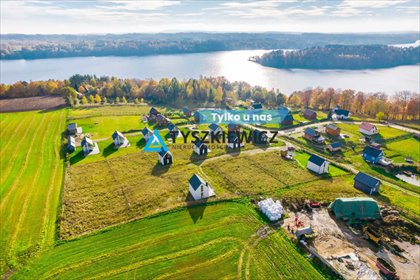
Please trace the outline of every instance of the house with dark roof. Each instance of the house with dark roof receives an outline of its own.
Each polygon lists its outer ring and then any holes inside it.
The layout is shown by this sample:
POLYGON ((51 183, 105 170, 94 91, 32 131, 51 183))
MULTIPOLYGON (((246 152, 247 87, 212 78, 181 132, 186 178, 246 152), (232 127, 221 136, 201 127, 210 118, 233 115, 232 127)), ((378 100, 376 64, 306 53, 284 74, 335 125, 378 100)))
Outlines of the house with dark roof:
POLYGON ((385 156, 383 151, 381 149, 377 149, 373 147, 369 146, 366 146, 363 151, 362 154, 363 159, 368 162, 371 163, 378 164, 384 156, 385 156))
POLYGON ((333 118, 340 119, 349 119, 351 114, 350 115, 350 111, 342 109, 335 109, 337 110, 333 110, 333 118))
POLYGON ((253 143, 256 144, 268 144, 268 140, 269 140, 267 135, 265 131, 262 131, 258 129, 254 129, 252 132, 251 138, 253 143))
POLYGON ((206 155, 208 152, 208 147, 205 143, 200 140, 197 140, 193 142, 193 151, 198 155, 206 155))
POLYGON ((303 113, 303 117, 310 120, 313 120, 317 118, 317 113, 314 111, 310 109, 305 109, 303 113))
POLYGON ((293 117, 293 113, 292 115, 291 111, 289 111, 286 116, 285 116, 281 122, 281 125, 293 125, 294 118, 293 117))
POLYGON ((143 136, 143 138, 145 139, 146 143, 153 134, 153 131, 151 130, 147 127, 143 128, 141 132, 143 136))
POLYGON ((261 103, 252 103, 251 108, 252 109, 256 110, 261 109, 263 109, 263 107, 261 103))
POLYGON ((74 137, 70 136, 68 138, 68 142, 67 149, 70 153, 74 152, 76 149, 76 142, 74 137))
POLYGON ((309 128, 309 127, 305 129, 303 137, 304 138, 310 141, 314 142, 318 144, 321 144, 325 142, 325 139, 321 136, 320 132, 312 128, 309 128))
POLYGON ((377 134, 378 134, 379 131, 376 126, 370 123, 364 122, 363 121, 359 127, 359 132, 361 132, 363 134, 370 136, 377 134))
POLYGON ((112 138, 114 143, 114 147, 120 148, 127 147, 129 146, 129 142, 127 138, 121 133, 119 131, 115 131, 112 135, 112 138))
POLYGON ((90 139, 89 137, 85 136, 81 142, 82 149, 84 153, 85 156, 90 155, 97 154, 99 153, 99 149, 97 143, 90 139))
POLYGON ((157 125, 162 126, 160 127, 165 127, 170 123, 170 119, 169 119, 165 116, 161 114, 158 114, 156 117, 156 121, 157 125))
POLYGON ((222 128, 218 125, 214 123, 211 123, 209 126, 210 133, 216 135, 218 132, 219 134, 220 135, 221 135, 223 131, 222 132, 222 128))
POLYGON ((69 125, 68 123, 67 133, 70 135, 74 135, 81 134, 82 132, 82 127, 78 127, 76 123, 70 123, 69 125))
POLYGON ((180 131, 178 127, 171 122, 172 123, 169 123, 167 127, 171 135, 174 135, 176 137, 179 135, 180 131))
POLYGON ((341 132, 341 129, 337 126, 333 124, 328 124, 326 127, 325 132, 328 134, 326 135, 337 137, 335 136, 339 136, 341 132))
POLYGON ((342 143, 340 142, 335 142, 330 144, 328 144, 326 149, 333 153, 334 152, 341 151, 342 149, 342 143))
POLYGON ((159 152, 158 155, 158 160, 160 164, 165 166, 173 163, 173 157, 170 151, 162 148, 159 152))
POLYGON ((190 109, 189 111, 189 109, 185 107, 182 109, 184 116, 189 117, 191 117, 192 113, 190 109))
POLYGON ((229 132, 233 132, 240 131, 240 125, 235 123, 229 123, 227 126, 229 132))
POLYGON ((149 114, 149 117, 153 115, 156 116, 161 113, 155 108, 153 106, 150 110, 148 116, 149 114))
POLYGON ((312 171, 318 174, 323 174, 328 173, 329 162, 325 159, 318 156, 314 154, 312 154, 309 159, 307 164, 307 168, 312 171))
POLYGON ((354 181, 354 187, 366 193, 367 194, 371 195, 379 193, 379 189, 381 184, 381 181, 373 177, 362 172, 360 172, 355 176, 354 181))
POLYGON ((231 149, 236 149, 240 148, 241 145, 240 140, 237 134, 229 131, 226 143, 227 147, 231 149))
POLYGON ((194 174, 189 180, 189 191, 194 200, 206 199, 215 195, 214 189, 210 186, 208 182, 204 181, 201 177, 196 174, 194 174))
POLYGON ((203 118, 204 117, 199 111, 195 111, 193 115, 194 116, 194 120, 196 123, 200 123, 200 122, 203 118))

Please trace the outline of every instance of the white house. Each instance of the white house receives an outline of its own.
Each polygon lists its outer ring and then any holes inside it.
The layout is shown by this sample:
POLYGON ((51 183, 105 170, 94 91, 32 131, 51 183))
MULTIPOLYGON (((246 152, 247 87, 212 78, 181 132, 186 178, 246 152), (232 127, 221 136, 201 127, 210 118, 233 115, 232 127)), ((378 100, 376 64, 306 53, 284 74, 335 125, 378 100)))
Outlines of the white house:
POLYGON ((192 196, 194 200, 205 199, 216 195, 212 187, 200 177, 195 174, 190 178, 189 183, 189 191, 192 196))
POLYGON ((125 136, 121 133, 119 131, 115 131, 112 135, 112 138, 114 142, 115 147, 116 147, 120 148, 129 146, 129 142, 125 136))
POLYGON ((208 153, 208 146, 206 144, 199 140, 197 140, 193 142, 193 148, 194 152, 198 155, 204 155, 208 153))
POLYGON ((307 166, 308 169, 318 174, 323 174, 328 173, 329 162, 325 159, 313 154, 312 154, 308 161, 307 166))
POLYGON ((146 128, 143 128, 141 132, 143 136, 143 138, 145 139, 146 143, 153 134, 153 130, 152 132, 148 127, 144 127, 146 128))
POLYGON ((179 135, 180 131, 178 127, 172 123, 169 123, 167 127, 170 133, 176 137, 179 135))
POLYGON ((82 149, 84 153, 85 156, 89 155, 98 154, 99 152, 99 148, 96 142, 92 141, 89 137, 85 136, 82 141, 81 143, 82 149))
POLYGON ((362 122, 359 128, 359 132, 363 133, 363 134, 371 136, 372 135, 378 134, 379 131, 376 126, 370 123, 364 122, 362 122))
POLYGON ((338 119, 345 119, 345 120, 349 119, 351 114, 348 110, 341 109, 337 109, 333 111, 333 118, 338 119))
POLYGON ((169 150, 164 150, 162 147, 161 151, 159 151, 158 155, 159 155, 158 159, 161 165, 168 165, 173 163, 173 157, 169 150))

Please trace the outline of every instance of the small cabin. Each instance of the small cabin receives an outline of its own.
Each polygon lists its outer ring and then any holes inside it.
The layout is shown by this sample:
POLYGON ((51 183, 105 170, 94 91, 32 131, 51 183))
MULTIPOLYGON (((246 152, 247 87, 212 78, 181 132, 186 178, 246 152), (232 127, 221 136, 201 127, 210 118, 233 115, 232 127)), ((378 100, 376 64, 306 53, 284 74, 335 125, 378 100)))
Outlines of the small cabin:
POLYGON ((160 114, 160 113, 156 108, 152 107, 149 112, 148 116, 151 117, 151 116, 155 116, 158 117, 156 116, 160 114))
POLYGON ((230 123, 227 125, 228 131, 229 132, 233 132, 240 131, 240 125, 235 123, 230 123))
POLYGON ((202 121, 204 117, 199 111, 195 111, 193 115, 194 116, 194 120, 196 123, 200 123, 200 121, 202 121))
POLYGON ((337 109, 333 110, 333 118, 342 120, 346 120, 350 118, 350 111, 342 109, 337 109))
POLYGON ((257 129, 254 129, 252 133, 252 139, 254 144, 267 144, 269 140, 267 135, 266 132, 261 131, 257 129))
POLYGON ((75 151, 76 149, 76 141, 74 137, 70 136, 68 138, 68 142, 67 149, 70 153, 75 151))
POLYGON ((212 134, 216 135, 218 132, 220 136, 222 132, 223 132, 221 127, 218 125, 214 123, 213 123, 209 125, 210 134, 212 134))
POLYGON ((184 116, 189 117, 191 117, 192 113, 190 112, 192 111, 187 108, 184 108, 182 109, 184 116))
POLYGON ((342 143, 340 142, 336 142, 329 144, 326 149, 329 151, 333 153, 333 152, 337 152, 342 150, 342 143))
POLYGON ((96 142, 95 142, 88 137, 86 135, 81 142, 82 149, 84 153, 85 157, 86 156, 90 154, 97 154, 99 153, 99 149, 96 142))
POLYGON ((195 174, 190 178, 189 183, 189 191, 194 200, 206 199, 210 197, 215 196, 215 193, 213 189, 209 184, 209 183, 204 181, 201 177, 196 174, 195 174))
POLYGON ((145 139, 146 143, 153 134, 153 131, 151 130, 147 127, 143 128, 141 132, 143 136, 143 138, 145 139))
POLYGON ((170 122, 170 120, 165 116, 161 114, 158 114, 156 117, 156 121, 157 125, 164 127, 166 127, 170 122))
POLYGON ((158 156, 158 159, 160 164, 166 166, 164 165, 169 165, 173 163, 173 157, 170 151, 162 148, 160 152, 159 150, 158 156))
POLYGON ((72 123, 68 124, 68 126, 67 131, 69 135, 80 135, 82 132, 82 127, 78 127, 76 123, 72 123))
POLYGON ((362 122, 359 128, 359 132, 361 132, 363 134, 370 136, 377 134, 378 134, 379 131, 376 126, 370 123, 364 122, 362 122))
POLYGON ((112 134, 112 138, 115 146, 120 146, 118 147, 127 146, 129 145, 129 143, 127 139, 121 132, 117 131, 116 131, 112 134))
POLYGON ((293 125, 294 117, 293 119, 293 115, 289 110, 289 112, 284 118, 281 122, 281 125, 293 125))
POLYGON ((304 138, 315 143, 320 144, 324 143, 325 141, 325 139, 321 136, 320 132, 312 128, 306 128, 304 132, 303 138, 304 138))
POLYGON ((168 129, 170 134, 175 136, 176 138, 179 135, 180 131, 178 127, 172 123, 169 123, 167 127, 168 129))
POLYGON ((317 113, 314 111, 310 109, 305 109, 303 113, 303 117, 310 120, 315 120, 317 117, 317 113))
POLYGON ((312 154, 309 159, 307 164, 307 168, 312 171, 318 174, 323 174, 328 173, 329 163, 326 159, 320 157, 314 154, 312 154))
POLYGON ((354 187, 357 189, 362 191, 367 194, 371 195, 379 193, 379 189, 381 184, 381 181, 373 177, 362 172, 360 172, 355 176, 354 181, 354 187))
POLYGON ((332 124, 328 124, 326 127, 325 132, 328 134, 326 135, 337 137, 335 136, 339 136, 341 132, 341 129, 337 126, 332 124))
POLYGON ((251 109, 256 110, 263 109, 263 107, 261 103, 252 103, 251 108, 251 109))
POLYGON ((240 148, 241 145, 240 140, 237 134, 235 133, 228 133, 227 141, 226 144, 228 148, 232 149, 236 149, 240 148))
POLYGON ((208 154, 208 146, 200 140, 197 140, 193 142, 193 151, 198 155, 204 155, 208 154))
POLYGON ((384 152, 380 149, 376 149, 376 148, 370 146, 366 146, 363 151, 362 154, 363 159, 368 162, 371 163, 378 164, 384 156, 384 152))

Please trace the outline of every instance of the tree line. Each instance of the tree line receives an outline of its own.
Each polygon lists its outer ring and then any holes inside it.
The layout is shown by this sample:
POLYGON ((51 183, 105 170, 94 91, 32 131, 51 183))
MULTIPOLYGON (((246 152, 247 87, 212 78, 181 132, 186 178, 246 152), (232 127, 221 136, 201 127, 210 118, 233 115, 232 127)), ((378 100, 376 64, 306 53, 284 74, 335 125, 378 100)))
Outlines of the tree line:
POLYGON ((33 81, 29 82, 21 81, 10 85, 0 84, 0 98, 11 98, 53 95, 60 95, 67 98, 69 105, 74 106, 82 104, 123 103, 131 102, 136 103, 148 102, 152 104, 179 107, 230 107, 238 104, 245 106, 249 104, 250 100, 263 103, 266 108, 276 108, 284 105, 295 108, 310 108, 327 111, 338 105, 342 108, 349 110, 354 114, 360 114, 375 118, 394 120, 419 119, 420 107, 419 93, 405 91, 397 92, 393 96, 389 96, 384 93, 371 93, 357 92, 351 89, 341 90, 330 88, 324 89, 319 87, 293 92, 289 97, 275 89, 269 90, 259 86, 252 86, 244 82, 230 82, 223 77, 202 77, 198 79, 183 80, 163 78, 159 80, 121 79, 114 77, 98 77, 94 75, 75 75, 65 80, 33 81))
POLYGON ((401 65, 415 65, 420 63, 420 47, 394 47, 383 45, 328 45, 323 47, 315 47, 292 51, 278 50, 267 53, 259 57, 254 58, 255 61, 265 66, 277 68, 293 68, 316 69, 356 69, 379 68, 395 67, 401 65))
POLYGON ((117 34, 95 35, 38 35, 4 34, 0 35, 0 59, 32 59, 87 56, 140 56, 147 55, 204 52, 230 50, 255 49, 295 49, 332 44, 395 44, 412 43, 418 39, 418 33, 386 34, 328 34, 306 33, 172 33, 160 34, 117 34))

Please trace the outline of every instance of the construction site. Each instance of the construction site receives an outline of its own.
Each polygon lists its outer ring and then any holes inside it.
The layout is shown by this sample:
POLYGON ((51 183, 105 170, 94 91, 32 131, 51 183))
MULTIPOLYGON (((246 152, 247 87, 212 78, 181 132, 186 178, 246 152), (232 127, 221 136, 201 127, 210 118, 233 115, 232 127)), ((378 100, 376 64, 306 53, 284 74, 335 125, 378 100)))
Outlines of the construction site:
MULTIPOLYGON (((340 217, 339 210, 334 209, 337 200, 327 206, 312 202, 305 202, 299 205, 293 203, 292 211, 286 210, 286 215, 282 227, 291 238, 298 240, 300 245, 306 249, 311 257, 319 259, 322 263, 338 277, 345 279, 418 279, 420 274, 420 252, 419 227, 401 217, 398 211, 383 206, 377 209, 381 212, 375 214, 371 211, 373 215, 379 215, 378 219, 364 219, 362 215, 369 215, 368 199, 362 199, 363 207, 359 207, 361 212, 352 212, 350 218, 340 217)), ((359 199, 346 199, 352 203, 359 199)), ((340 208, 346 210, 350 208, 340 208)))

